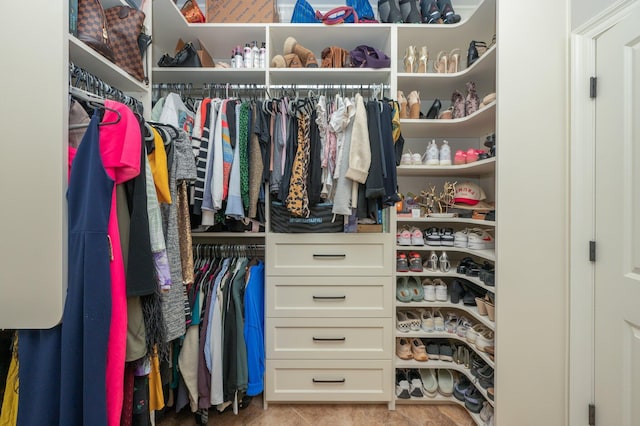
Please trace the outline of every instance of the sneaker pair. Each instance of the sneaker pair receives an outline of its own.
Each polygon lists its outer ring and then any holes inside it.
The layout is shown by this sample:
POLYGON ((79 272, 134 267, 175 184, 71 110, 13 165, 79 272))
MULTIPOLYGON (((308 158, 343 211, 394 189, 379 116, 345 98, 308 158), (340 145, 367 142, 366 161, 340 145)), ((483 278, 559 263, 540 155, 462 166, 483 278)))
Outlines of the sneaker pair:
POLYGON ((425 246, 424 238, 422 232, 414 227, 409 229, 401 229, 397 235, 397 244, 401 246, 425 246))
POLYGON ((439 229, 435 227, 432 227, 425 230, 426 244, 432 246, 454 246, 455 239, 454 237, 454 233, 452 228, 443 228, 439 229))
POLYGON ((433 302, 438 301, 446 302, 448 299, 447 284, 441 279, 436 279, 432 280, 429 278, 424 278, 422 281, 423 292, 425 301, 433 302))
POLYGON ((401 159, 400 165, 422 165, 422 156, 418 153, 413 153, 409 152, 402 154, 401 159))
POLYGON ((444 140, 440 148, 439 149, 436 143, 434 138, 431 142, 425 152, 423 162, 426 165, 439 165, 444 166, 452 164, 451 159, 451 150, 448 141, 444 140))
POLYGON ((485 152, 487 151, 470 148, 467 151, 457 150, 454 156, 454 165, 460 165, 472 163, 477 161, 480 159, 485 159, 490 156, 485 152))
POLYGON ((473 228, 471 229, 466 229, 459 231, 454 234, 454 247, 467 248, 477 250, 491 249, 495 247, 495 242, 493 237, 485 230, 478 228, 473 228))

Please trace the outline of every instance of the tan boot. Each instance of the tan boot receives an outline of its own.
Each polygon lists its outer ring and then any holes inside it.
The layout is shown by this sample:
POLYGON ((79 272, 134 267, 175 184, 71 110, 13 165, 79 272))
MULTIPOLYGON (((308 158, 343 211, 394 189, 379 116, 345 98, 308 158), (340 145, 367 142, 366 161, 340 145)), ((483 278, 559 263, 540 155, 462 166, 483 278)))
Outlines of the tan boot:
POLYGON ((313 52, 299 44, 296 39, 292 37, 288 37, 285 41, 284 46, 284 54, 295 53, 300 59, 304 67, 311 68, 316 68, 319 66, 316 58, 313 52))
POLYGON ((281 55, 277 55, 273 57, 271 65, 274 68, 302 68, 303 66, 299 56, 293 53, 289 54, 281 55))

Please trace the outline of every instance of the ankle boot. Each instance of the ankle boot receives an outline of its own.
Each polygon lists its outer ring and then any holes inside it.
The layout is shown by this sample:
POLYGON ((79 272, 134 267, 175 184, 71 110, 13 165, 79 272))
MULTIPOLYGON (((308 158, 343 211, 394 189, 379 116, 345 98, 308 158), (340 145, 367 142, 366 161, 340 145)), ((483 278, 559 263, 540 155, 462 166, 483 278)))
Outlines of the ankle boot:
POLYGON ((400 10, 405 23, 422 23, 422 18, 420 12, 418 8, 417 0, 399 0, 400 10))
POLYGON ((422 23, 432 24, 437 23, 441 16, 436 0, 420 0, 420 11, 422 18, 422 23))
POLYGON ((408 96, 409 116, 410 119, 416 119, 420 118, 420 103, 419 92, 415 91, 411 91, 408 96))
POLYGON ((440 11, 441 18, 445 24, 454 24, 460 22, 461 18, 460 15, 456 14, 454 10, 452 5, 451 0, 437 0, 438 7, 440 11))
POLYGON ((272 67, 277 68, 303 68, 302 63, 299 57, 293 53, 283 55, 277 55, 273 57, 271 64, 272 67))
POLYGON ((459 118, 463 118, 465 115, 465 101, 463 95, 457 90, 455 90, 452 95, 451 102, 453 109, 453 119, 459 118))
POLYGON ((296 39, 292 37, 288 37, 285 41, 284 46, 284 54, 295 53, 299 58, 302 63, 302 66, 306 68, 316 68, 319 66, 316 58, 313 52, 299 44, 296 39))
POLYGON ((402 15, 400 9, 399 4, 399 0, 378 0, 378 10, 380 18, 383 23, 403 23, 402 15))
POLYGON ((478 110, 479 103, 478 96, 476 92, 475 82, 467 82, 466 86, 467 88, 467 95, 465 101, 465 115, 468 115, 472 114, 478 110))

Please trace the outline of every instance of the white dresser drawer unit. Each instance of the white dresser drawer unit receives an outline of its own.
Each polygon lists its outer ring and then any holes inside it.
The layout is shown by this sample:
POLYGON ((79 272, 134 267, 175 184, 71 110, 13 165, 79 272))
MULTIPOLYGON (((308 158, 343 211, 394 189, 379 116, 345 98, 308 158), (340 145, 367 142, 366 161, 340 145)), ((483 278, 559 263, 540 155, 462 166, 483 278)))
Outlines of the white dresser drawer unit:
POLYGON ((350 276, 326 277, 316 276, 308 277, 272 276, 268 283, 269 289, 266 293, 266 301, 267 317, 391 317, 393 301, 391 277, 387 276, 368 276, 362 277, 350 276))
POLYGON ((321 401, 326 402, 365 401, 390 401, 392 397, 390 376, 392 372, 391 361, 387 360, 380 361, 360 360, 319 361, 295 360, 267 360, 267 370, 265 388, 269 401, 321 401))
POLYGON ((318 360, 335 359, 390 359, 393 337, 389 319, 371 318, 352 318, 348 319, 334 318, 274 318, 271 322, 271 331, 266 337, 267 357, 271 359, 314 359, 318 360))
POLYGON ((267 265, 267 272, 268 276, 279 275, 306 276, 353 275, 361 276, 392 275, 392 260, 389 255, 388 238, 380 238, 378 234, 367 234, 341 235, 338 241, 334 235, 299 234, 285 238, 280 235, 268 238, 267 251, 270 260, 267 265))

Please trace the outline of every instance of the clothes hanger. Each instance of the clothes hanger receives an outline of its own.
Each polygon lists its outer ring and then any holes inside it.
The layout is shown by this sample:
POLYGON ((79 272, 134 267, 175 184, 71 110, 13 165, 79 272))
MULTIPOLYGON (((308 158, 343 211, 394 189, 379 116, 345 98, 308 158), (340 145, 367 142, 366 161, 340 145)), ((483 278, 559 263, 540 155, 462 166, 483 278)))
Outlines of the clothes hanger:
MULTIPOLYGON (((114 109, 105 106, 103 98, 93 93, 85 91, 76 87, 72 86, 69 89, 69 94, 77 99, 86 102, 90 106, 97 108, 104 109, 115 113, 118 117, 113 121, 107 122, 103 122, 99 123, 99 126, 103 126, 116 124, 120 122, 121 118, 120 112, 114 109)), ((88 127, 89 123, 85 124, 75 124, 69 126, 69 130, 88 127)))

